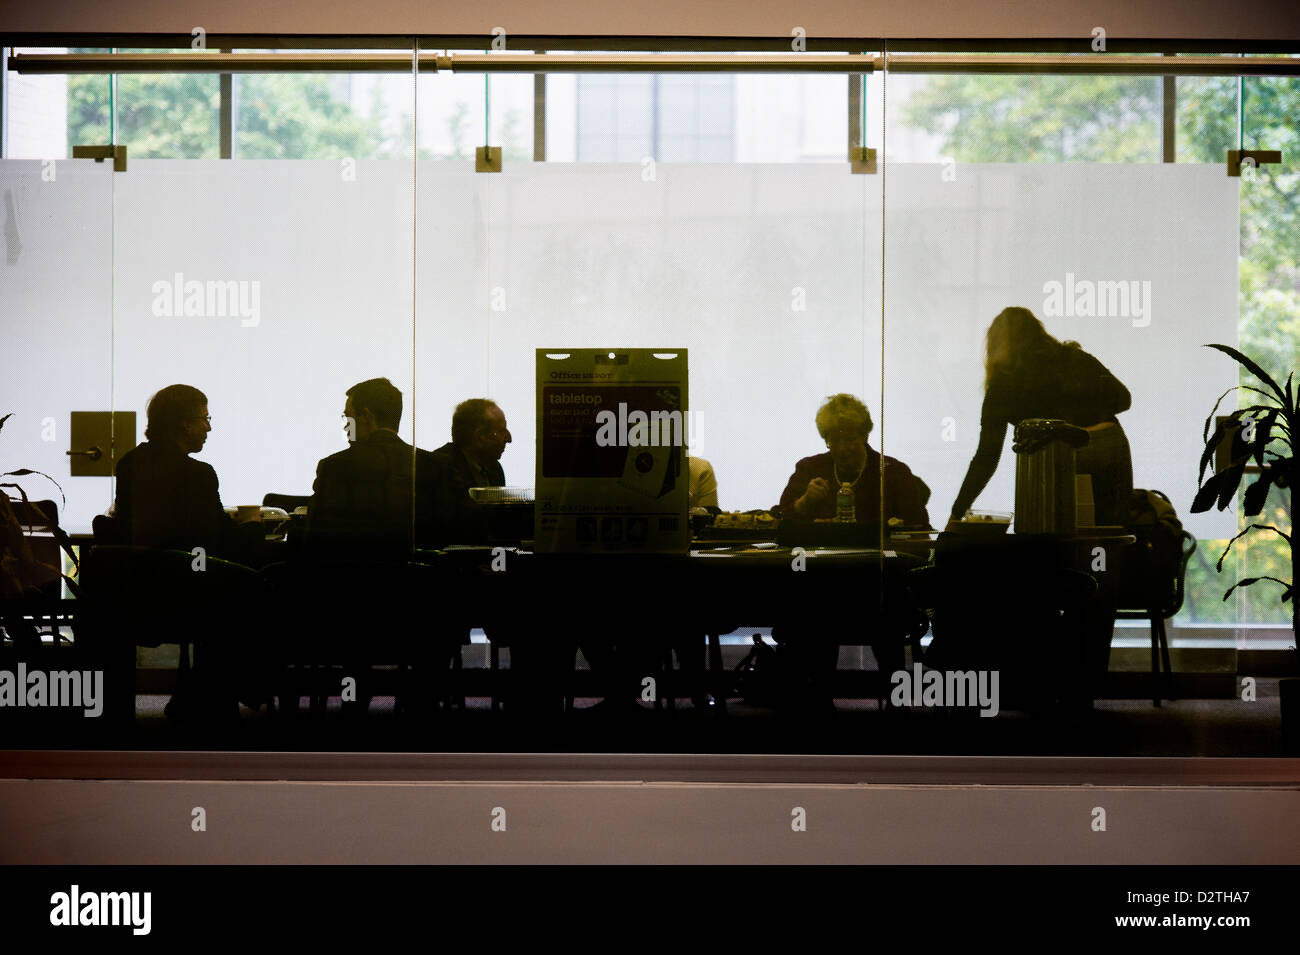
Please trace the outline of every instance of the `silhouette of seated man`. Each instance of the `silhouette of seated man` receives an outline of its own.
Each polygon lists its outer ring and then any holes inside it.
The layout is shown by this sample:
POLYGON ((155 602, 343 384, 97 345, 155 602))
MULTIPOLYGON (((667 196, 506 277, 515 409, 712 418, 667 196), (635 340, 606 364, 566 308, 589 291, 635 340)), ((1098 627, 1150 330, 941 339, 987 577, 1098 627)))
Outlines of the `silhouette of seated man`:
POLYGON ((366 713, 372 694, 371 667, 374 663, 400 662, 415 664, 414 679, 407 680, 398 696, 399 705, 434 710, 451 656, 460 643, 445 634, 429 632, 428 621, 410 599, 414 597, 407 583, 426 580, 410 562, 413 550, 426 542, 431 522, 432 455, 403 441, 397 434, 402 412, 402 394, 387 378, 373 378, 347 389, 343 414, 349 447, 319 461, 308 513, 306 553, 313 599, 327 605, 328 625, 313 636, 313 652, 325 652, 345 664, 345 675, 356 680, 354 699, 345 697, 345 709, 357 716, 366 713), (380 651, 394 653, 394 660, 379 660, 380 651))
MULTIPOLYGON (((205 555, 254 564, 262 537, 260 522, 237 525, 223 510, 216 473, 211 465, 189 457, 202 449, 212 428, 206 396, 193 386, 177 384, 162 389, 151 398, 147 407, 146 441, 126 453, 116 465, 116 496, 109 538, 134 546, 192 551, 202 547, 205 555)), ((252 608, 232 605, 229 615, 206 613, 184 622, 196 644, 196 663, 191 680, 180 687, 164 711, 171 717, 209 721, 230 719, 237 716, 236 698, 259 699, 264 689, 258 666, 238 663, 238 652, 229 639, 231 632, 250 635, 248 620, 234 618, 252 608)))
POLYGON ((505 475, 499 460, 512 439, 503 410, 489 399, 476 398, 463 401, 454 410, 451 429, 452 440, 431 453, 431 476, 430 485, 433 502, 434 539, 439 543, 485 543, 487 539, 486 521, 481 508, 473 502, 468 493, 471 487, 499 487, 505 485, 505 475))
POLYGON ((346 393, 343 428, 349 437, 349 448, 319 460, 308 515, 309 552, 314 556, 353 560, 404 560, 416 544, 418 533, 428 528, 430 500, 426 481, 432 473, 430 454, 403 441, 397 433, 402 411, 402 394, 387 378, 375 378, 355 384, 346 393))
MULTIPOLYGON (((488 398, 473 398, 460 402, 452 412, 451 441, 431 452, 432 470, 430 485, 433 502, 433 539, 439 545, 488 543, 486 512, 468 496, 470 487, 503 487, 506 481, 500 459, 512 439, 503 410, 488 398)), ((555 709, 562 696, 561 671, 564 653, 533 634, 528 635, 508 625, 492 625, 485 619, 474 617, 474 609, 460 630, 462 642, 469 642, 469 627, 483 626, 493 644, 510 647, 510 680, 506 695, 507 710, 535 714, 538 710, 555 709)), ((468 585, 476 595, 475 603, 480 607, 499 607, 494 596, 495 585, 502 582, 498 575, 487 573, 468 585)))
POLYGON ((260 528, 256 525, 239 526, 223 510, 216 472, 210 464, 189 457, 202 449, 212 428, 206 396, 193 386, 178 384, 161 389, 151 398, 147 407, 146 441, 126 453, 117 463, 113 534, 123 543, 139 546, 185 550, 200 546, 210 555, 240 561, 249 559, 260 528))

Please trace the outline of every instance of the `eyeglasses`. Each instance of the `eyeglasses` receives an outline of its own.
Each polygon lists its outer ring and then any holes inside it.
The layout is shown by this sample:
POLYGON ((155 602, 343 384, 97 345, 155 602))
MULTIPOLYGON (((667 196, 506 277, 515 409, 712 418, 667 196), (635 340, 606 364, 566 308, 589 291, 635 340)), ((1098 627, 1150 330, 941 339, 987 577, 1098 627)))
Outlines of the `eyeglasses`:
POLYGON ((835 444, 855 443, 863 441, 861 434, 853 432, 839 431, 822 436, 828 448, 835 444))
POLYGON ((191 416, 190 420, 203 420, 210 425, 212 419, 211 415, 207 415, 203 416, 191 416))

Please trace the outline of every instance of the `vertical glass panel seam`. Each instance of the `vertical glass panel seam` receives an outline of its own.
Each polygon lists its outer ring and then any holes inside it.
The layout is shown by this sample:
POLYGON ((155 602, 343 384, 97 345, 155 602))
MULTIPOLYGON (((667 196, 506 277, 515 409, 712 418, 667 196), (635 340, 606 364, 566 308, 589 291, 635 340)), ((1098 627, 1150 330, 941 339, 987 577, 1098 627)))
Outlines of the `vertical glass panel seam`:
MULTIPOLYGON (((884 485, 886 444, 885 427, 886 374, 885 360, 886 326, 886 178, 888 163, 886 149, 887 123, 887 93, 888 59, 887 41, 882 38, 881 103, 881 142, 877 167, 880 177, 881 195, 880 244, 880 294, 879 298, 880 330, 880 398, 879 411, 881 426, 879 441, 880 491, 879 497, 881 550, 888 545, 884 485)), ((866 145, 866 99, 865 94, 862 98, 863 112, 863 144, 866 145)), ((865 324, 862 335, 865 353, 865 324)), ((865 74, 863 78, 865 92, 865 74)))
POLYGON ((418 253, 418 171, 419 149, 419 67, 420 47, 419 40, 416 36, 412 41, 412 96, 412 271, 411 306, 411 446, 411 550, 414 554, 417 541, 418 496, 420 485, 418 470, 419 456, 418 452, 419 442, 417 423, 417 367, 418 253))

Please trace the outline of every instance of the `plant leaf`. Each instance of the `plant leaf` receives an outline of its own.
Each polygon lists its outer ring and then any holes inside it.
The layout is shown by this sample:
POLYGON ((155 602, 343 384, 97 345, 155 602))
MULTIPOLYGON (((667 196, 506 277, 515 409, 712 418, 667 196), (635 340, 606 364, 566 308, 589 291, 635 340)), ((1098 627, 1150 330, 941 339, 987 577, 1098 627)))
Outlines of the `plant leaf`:
POLYGON ((1221 573, 1223 569, 1223 562, 1231 551, 1234 543, 1254 530, 1272 531, 1290 543, 1292 538, 1274 525, 1250 524, 1228 541, 1216 564, 1216 570, 1221 573))
POLYGON ((1207 511, 1215 504, 1219 495, 1219 488, 1223 478, 1224 472, 1212 475, 1198 490, 1192 502, 1191 509, 1192 513, 1199 513, 1207 511))
POLYGON ((1191 511, 1197 513, 1209 510, 1213 506, 1220 510, 1225 509, 1236 493, 1244 473, 1245 459, 1234 461, 1231 466, 1212 475, 1197 492, 1193 500, 1191 511))
POLYGON ((3 417, 0 417, 0 429, 2 429, 5 423, 9 418, 13 416, 13 412, 5 414, 3 417))
MULTIPOLYGON (((14 471, 8 472, 4 472, 0 477, 7 476, 27 476, 34 475, 42 477, 51 482, 59 491, 62 501, 62 505, 66 507, 66 496, 60 484, 46 473, 23 467, 14 471)), ((5 486, 17 486, 15 485, 2 485, 5 486)))
MULTIPOLYGON (((1228 426, 1227 422, 1216 424, 1213 435, 1209 434, 1210 423, 1215 416, 1213 411, 1210 418, 1206 420, 1205 439, 1205 446, 1202 453, 1197 475, 1198 484, 1202 481, 1207 468, 1214 457, 1218 447, 1227 431, 1228 426)), ((1214 411, 1218 409, 1217 402, 1214 411)))
POLYGON ((1209 510, 1212 506, 1217 496, 1213 483, 1209 482, 1199 488, 1194 498, 1190 508, 1191 513, 1201 513, 1209 510))
POLYGON ((25 503, 29 502, 26 492, 21 485, 14 483, 0 483, 0 488, 7 487, 13 488, 18 491, 22 501, 25 503))
POLYGON ((1255 529, 1271 531, 1277 534, 1289 543, 1292 543, 1292 537, 1275 526, 1271 525, 1251 524, 1246 530, 1255 529))
POLYGON ((1255 377, 1268 386, 1277 397, 1280 402, 1285 402, 1285 396, 1283 391, 1273 378, 1254 361, 1236 349, 1226 345, 1218 344, 1211 344, 1204 346, 1218 350, 1232 357, 1249 370, 1255 377))
POLYGON ((1203 440, 1205 444, 1197 474, 1198 483, 1202 480, 1208 465, 1228 429, 1244 415, 1258 411, 1268 412, 1275 408, 1275 404, 1265 405, 1257 405, 1244 409, 1238 409, 1225 416, 1223 423, 1216 423, 1217 413, 1224 398, 1233 391, 1248 390, 1262 395, 1272 401, 1273 397, 1266 392, 1249 385, 1235 385, 1219 396, 1203 426, 1203 440), (1213 435, 1211 435, 1211 424, 1215 422, 1213 435))
POLYGON ((1278 414, 1283 412, 1281 408, 1271 408, 1264 413, 1264 416, 1255 421, 1255 463, 1264 467, 1264 451, 1274 439, 1273 429, 1278 420, 1278 414))
POLYGON ((1247 488, 1243 500, 1243 511, 1246 516, 1251 517, 1258 515, 1262 510, 1267 497, 1268 491, 1273 481, 1273 475, 1271 470, 1264 470, 1259 478, 1247 488))
POLYGON ((1233 465, 1215 477, 1221 479, 1217 504, 1218 510, 1224 510, 1232 501, 1236 494, 1244 473, 1244 463, 1238 464, 1235 460, 1233 465))
POLYGON ((1211 425, 1215 420, 1218 409, 1223 400, 1229 394, 1242 386, 1234 385, 1219 396, 1217 400, 1205 422, 1203 429, 1203 439, 1208 441, 1210 432, 1211 425))
POLYGON ((1263 576, 1259 577, 1244 578, 1232 586, 1225 594, 1223 600, 1226 601, 1233 591, 1240 587, 1247 587, 1264 580, 1267 580, 1279 583, 1284 587, 1284 593, 1282 599, 1284 602, 1292 593, 1293 588, 1291 583, 1272 576, 1263 576))
POLYGON ((1265 450, 1273 438, 1273 429, 1281 409, 1270 409, 1263 417, 1257 420, 1255 428, 1256 440, 1254 446, 1254 457, 1257 465, 1263 466, 1263 458, 1265 450))

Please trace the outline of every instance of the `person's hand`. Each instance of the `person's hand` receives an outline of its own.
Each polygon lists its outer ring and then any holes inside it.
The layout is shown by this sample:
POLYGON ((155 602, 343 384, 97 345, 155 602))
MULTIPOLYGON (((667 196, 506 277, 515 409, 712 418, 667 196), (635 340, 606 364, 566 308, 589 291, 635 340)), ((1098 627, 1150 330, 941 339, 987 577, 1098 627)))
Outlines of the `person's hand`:
POLYGON ((801 513, 806 513, 814 506, 830 498, 831 491, 829 482, 823 478, 814 478, 810 482, 804 494, 796 503, 796 510, 801 513))

